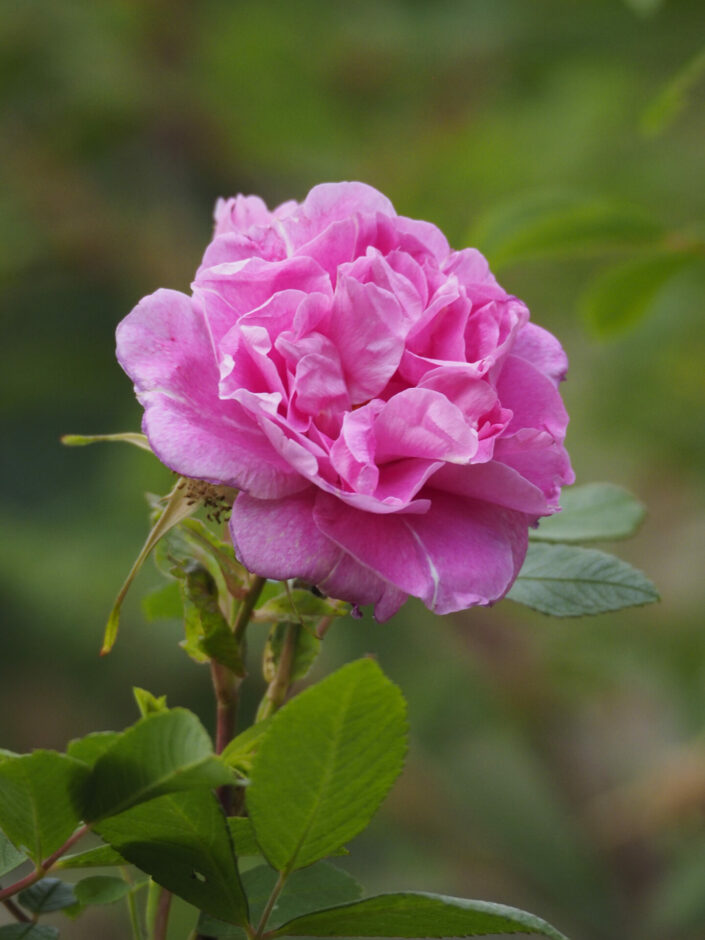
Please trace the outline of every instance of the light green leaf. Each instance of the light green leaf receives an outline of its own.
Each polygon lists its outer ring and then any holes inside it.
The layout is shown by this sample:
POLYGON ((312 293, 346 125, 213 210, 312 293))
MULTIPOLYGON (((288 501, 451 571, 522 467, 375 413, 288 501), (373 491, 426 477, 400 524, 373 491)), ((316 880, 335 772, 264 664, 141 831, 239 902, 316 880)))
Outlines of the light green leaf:
POLYGON ((99 435, 74 435, 68 434, 62 436, 61 443, 67 446, 83 446, 98 442, 123 442, 131 444, 152 454, 152 450, 145 434, 130 432, 122 433, 99 435))
POLYGON ((26 857, 24 853, 20 852, 2 832, 0 832, 0 877, 12 871, 26 861, 26 857))
POLYGON ((170 792, 195 788, 210 788, 233 783, 232 774, 213 753, 211 740, 196 716, 185 709, 178 708, 148 715, 126 731, 97 759, 85 789, 84 819, 92 821, 120 813, 139 803, 170 792))
POLYGON ((0 826, 6 835, 17 848, 24 848, 35 862, 40 862, 60 848, 81 822, 78 807, 81 790, 90 771, 84 764, 65 755, 50 751, 37 750, 31 754, 0 762, 0 826))
POLYGON ((248 915, 247 905, 241 884, 226 819, 214 795, 206 790, 193 790, 160 797, 98 823, 97 830, 122 856, 152 877, 156 882, 201 910, 227 923, 246 924, 248 915))
POLYGON ((634 534, 644 519, 646 512, 644 505, 625 489, 611 483, 592 483, 563 489, 561 496, 562 512, 540 520, 539 529, 529 531, 529 538, 536 541, 559 542, 563 543, 622 539, 634 534))
POLYGON ((250 773, 252 762, 263 736, 267 731, 271 722, 271 717, 250 726, 230 741, 221 754, 220 759, 228 766, 246 776, 250 773))
POLYGON ((111 846, 101 845, 84 852, 63 856, 54 867, 59 870, 66 869, 101 867, 116 867, 124 865, 125 861, 111 846))
POLYGON ((30 923, 18 923, 16 924, 11 924, 0 927, 0 940, 54 940, 59 937, 59 930, 53 926, 30 923))
POLYGON ((181 644, 190 656, 197 662, 203 662, 214 659, 224 665, 238 676, 243 677, 246 673, 241 657, 239 645, 219 606, 217 585, 213 577, 207 569, 199 565, 192 564, 185 569, 180 581, 182 601, 184 609, 186 638, 181 644))
POLYGON ((275 936, 308 937, 352 937, 435 938, 481 936, 508 933, 536 934, 556 940, 566 940, 563 934, 541 919, 528 913, 503 905, 415 892, 407 892, 378 896, 308 914, 287 922, 276 930, 275 936))
POLYGON ((166 695, 157 697, 148 691, 139 687, 133 687, 133 694, 139 710, 142 717, 146 717, 147 715, 159 712, 168 711, 166 695))
POLYGON ((78 901, 85 906, 110 904, 124 897, 130 890, 130 885, 124 880, 120 878, 107 876, 92 876, 79 881, 75 886, 75 894, 78 901))
POLYGON ((572 195, 549 193, 534 193, 493 210, 476 227, 470 238, 470 244, 477 245, 490 260, 494 269, 521 261, 543 257, 560 257, 610 252, 617 249, 654 244, 663 234, 663 229, 649 217, 633 208, 602 201, 589 201, 572 195))
POLYGON ((693 261, 693 255, 687 252, 672 252, 668 253, 652 253, 608 269, 593 280, 581 299, 580 305, 582 314, 590 325, 599 336, 607 337, 626 330, 635 325, 648 314, 660 290, 689 263, 693 261))
POLYGON ((105 655, 111 650, 117 637, 121 607, 132 583, 150 553, 163 536, 181 521, 194 513, 200 504, 189 497, 188 489, 182 485, 181 479, 169 495, 165 508, 153 526, 142 549, 130 571, 118 594, 108 619, 101 654, 105 655))
POLYGON ((517 579, 507 595, 510 599, 546 614, 563 617, 593 615, 654 602, 659 599, 658 591, 645 575, 622 560, 601 551, 564 545, 534 544, 530 545, 524 564, 517 579))
POLYGON ((141 598, 141 606, 145 617, 150 622, 161 619, 181 619, 183 615, 183 604, 182 604, 179 584, 175 581, 170 581, 159 589, 141 598))
POLYGON ((44 914, 70 907, 76 903, 77 899, 72 885, 66 883, 56 878, 44 878, 19 893, 18 900, 23 907, 35 914, 44 914))
POLYGON ((295 589, 274 596, 256 610, 256 621, 279 623, 293 622, 314 623, 324 617, 337 617, 346 615, 350 610, 350 605, 346 602, 320 597, 308 590, 300 589, 295 589))
POLYGON ((406 750, 405 702, 399 690, 371 659, 362 659, 346 666, 294 698, 275 714, 255 758, 246 800, 258 842, 271 865, 279 870, 292 872, 330 854, 366 827, 401 770, 406 750))
MULTIPOLYGON (((248 580, 248 572, 236 559, 232 545, 224 542, 215 536, 211 529, 198 519, 191 517, 181 522, 181 529, 185 537, 193 547, 208 555, 215 562, 222 576, 228 592, 235 597, 239 596, 248 580)), ((206 556, 200 555, 205 560, 206 556)))
POLYGON ((238 858, 242 858, 250 856, 258 856, 262 855, 262 850, 257 842, 253 826, 248 817, 228 817, 227 821, 236 854, 238 858))
MULTIPOLYGON (((303 678, 309 671, 320 651, 321 641, 305 627, 297 627, 291 667, 289 674, 292 680, 303 678)), ((285 646, 285 641, 289 632, 290 624, 285 622, 275 623, 270 632, 265 647, 263 658, 263 674, 266 681, 271 682, 276 676, 285 646)))
POLYGON ((685 108, 688 102, 688 95, 696 84, 705 74, 705 49, 703 49, 680 68, 644 111, 641 121, 642 132, 650 136, 655 135, 666 129, 680 114, 685 108))
POLYGON ((67 747, 67 755, 92 767, 100 756, 114 744, 121 736, 121 732, 106 731, 91 733, 82 738, 70 741, 67 747))

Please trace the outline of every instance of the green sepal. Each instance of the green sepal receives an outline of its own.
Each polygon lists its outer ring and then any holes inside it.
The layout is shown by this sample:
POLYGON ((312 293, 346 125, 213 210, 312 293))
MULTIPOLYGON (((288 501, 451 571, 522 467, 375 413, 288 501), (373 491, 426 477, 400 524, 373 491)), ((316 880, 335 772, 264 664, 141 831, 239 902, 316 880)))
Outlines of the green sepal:
POLYGON ((145 434, 134 432, 125 432, 123 433, 97 435, 84 435, 66 434, 61 437, 61 443, 67 446, 84 446, 95 443, 106 442, 125 442, 137 447, 150 453, 153 453, 145 434))

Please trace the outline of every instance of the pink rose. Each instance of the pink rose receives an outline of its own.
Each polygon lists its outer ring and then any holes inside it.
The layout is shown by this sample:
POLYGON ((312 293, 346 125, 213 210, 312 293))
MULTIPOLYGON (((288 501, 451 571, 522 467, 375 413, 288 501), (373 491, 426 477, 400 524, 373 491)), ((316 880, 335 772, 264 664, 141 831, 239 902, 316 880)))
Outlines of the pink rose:
POLYGON ((214 235, 196 275, 191 296, 163 289, 143 299, 117 329, 117 354, 145 409, 143 426, 156 456, 180 475, 238 488, 230 525, 236 553, 249 570, 272 579, 300 578, 330 595, 359 604, 374 603, 377 619, 388 619, 411 594, 439 614, 494 602, 507 592, 524 561, 529 526, 557 509, 561 486, 574 480, 563 442, 568 418, 557 388, 568 364, 558 340, 531 322, 525 305, 500 287, 477 250, 452 251, 443 235, 433 224, 398 216, 388 199, 368 185, 348 182, 315 186, 302 203, 288 202, 270 212, 260 198, 239 196, 216 204, 214 235))

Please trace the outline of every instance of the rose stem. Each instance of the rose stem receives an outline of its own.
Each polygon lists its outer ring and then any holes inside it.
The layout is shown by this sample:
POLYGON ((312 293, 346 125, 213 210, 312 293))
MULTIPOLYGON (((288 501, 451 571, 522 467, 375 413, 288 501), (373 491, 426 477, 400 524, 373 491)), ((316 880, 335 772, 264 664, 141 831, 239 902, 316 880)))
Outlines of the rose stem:
POLYGON ((64 844, 45 860, 31 873, 7 888, 0 891, 0 901, 4 902, 8 898, 33 884, 45 876, 62 855, 67 851, 81 838, 89 831, 89 827, 85 824, 75 832, 68 838, 64 844))
POLYGON ((25 914, 17 904, 10 898, 6 898, 2 903, 9 912, 17 921, 24 922, 30 922, 31 918, 25 914))
POLYGON ((172 896, 171 892, 163 888, 159 895, 152 937, 155 940, 166 940, 168 921, 172 896))

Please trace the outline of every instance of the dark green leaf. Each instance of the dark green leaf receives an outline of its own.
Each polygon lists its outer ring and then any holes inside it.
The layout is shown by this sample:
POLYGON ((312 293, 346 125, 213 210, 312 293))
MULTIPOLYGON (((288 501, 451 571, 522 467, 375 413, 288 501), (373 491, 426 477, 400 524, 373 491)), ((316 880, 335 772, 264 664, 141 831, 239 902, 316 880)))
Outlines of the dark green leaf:
POLYGON ((407 892, 378 896, 305 915, 288 922, 276 930, 276 936, 434 938, 481 936, 506 933, 536 934, 556 940, 567 940, 562 934, 543 920, 528 913, 503 905, 423 893, 407 892))
POLYGON ((157 697, 148 691, 139 687, 133 687, 133 694, 139 710, 142 717, 146 717, 147 715, 159 712, 168 711, 166 695, 157 697))
POLYGON ((638 323, 650 310, 660 290, 694 258, 690 253, 666 253, 650 254, 609 269, 592 281, 581 301, 582 313, 598 335, 607 337, 628 329, 638 323))
POLYGON ((66 883, 56 878, 44 878, 19 893, 18 900, 23 907, 35 914, 44 914, 69 907, 76 903, 77 899, 72 885, 66 883))
POLYGON ((70 869, 100 867, 117 867, 125 864, 125 860, 110 846, 101 845, 84 852, 63 856, 54 867, 60 869, 70 869))
POLYGON ((92 767, 100 756, 112 746, 121 736, 121 732, 106 731, 91 733, 82 738, 70 741, 67 747, 67 755, 92 767))
POLYGON ((26 860, 26 855, 18 850, 4 834, 0 831, 0 877, 12 871, 20 865, 26 860))
POLYGON ((141 603, 142 610, 147 620, 151 622, 160 619, 181 619, 183 615, 183 604, 182 604, 179 584, 175 581, 170 581, 162 587, 142 598, 141 603))
POLYGON ((184 572, 180 582, 185 618, 186 639, 182 644, 191 657, 198 662, 214 659, 226 666, 238 676, 244 676, 245 672, 240 653, 239 645, 221 611, 218 602, 218 590, 214 579, 210 572, 200 565, 190 565, 184 572))
POLYGON ((75 894, 78 901, 85 906, 110 904, 124 897, 130 890, 130 886, 124 879, 107 876, 92 876, 79 881, 75 886, 75 894))
POLYGON ((247 907, 238 872, 232 844, 226 820, 215 797, 205 790, 194 790, 160 797, 99 823, 96 829, 122 856, 152 877, 156 882, 206 913, 230 923, 243 924, 247 922, 247 907))
MULTIPOLYGON (((289 674, 292 680, 303 678, 308 673, 320 650, 321 641, 307 629, 297 624, 291 668, 289 674)), ((263 674, 266 681, 270 682, 275 678, 290 627, 288 622, 275 623, 269 634, 264 653, 263 662, 263 674)))
POLYGON ((19 923, 7 925, 0 927, 0 940, 54 940, 59 937, 59 933, 58 929, 52 926, 32 923, 19 923))
POLYGON ((540 520, 539 529, 530 531, 529 536, 532 540, 555 542, 577 542, 621 539, 633 535, 645 517, 646 511, 642 503, 622 487, 608 483, 592 483, 563 489, 561 496, 562 512, 540 520))
POLYGON ((61 441, 65 446, 83 446, 98 442, 126 442, 151 453, 152 451, 147 438, 144 434, 133 432, 99 435, 74 435, 68 434, 62 436, 61 441))
POLYGON ((167 793, 199 787, 210 788, 233 782, 231 773, 213 753, 210 738, 196 716, 185 709, 178 709, 150 714, 123 733, 118 739, 96 762, 85 789, 84 820, 93 821, 119 813, 139 803, 167 793))
POLYGON ((24 848, 36 863, 55 853, 80 824, 80 814, 77 808, 82 787, 90 771, 83 763, 56 752, 38 750, 29 755, 13 758, 0 763, 0 827, 17 848, 24 848))
MULTIPOLYGON (((688 96, 693 87, 705 74, 705 48, 683 66, 670 80, 654 99, 643 113, 641 123, 643 132, 649 135, 654 135, 660 133, 670 125, 686 107, 688 96)), ((650 0, 638 0, 643 3, 650 0)))
POLYGON ((363 659, 349 665, 294 698, 275 715, 256 755, 247 794, 247 804, 258 842, 273 868, 289 871, 306 866, 334 851, 366 827, 402 768, 406 747, 405 703, 399 689, 385 677, 373 659, 363 659))
POLYGON ((312 623, 324 617, 337 617, 346 615, 350 609, 350 605, 346 602, 320 597, 308 590, 295 589, 288 592, 282 593, 270 599, 257 609, 256 616, 257 621, 281 623, 292 622, 312 623))
POLYGON ((615 249, 654 243, 662 234, 662 229, 650 218, 632 208, 599 201, 590 201, 570 195, 550 193, 534 193, 492 211, 476 228, 469 243, 477 245, 490 260, 494 269, 531 258, 565 256, 611 251, 615 249))
POLYGON ((592 615, 650 603, 660 599, 657 590, 645 575, 622 560, 601 551, 564 545, 536 544, 530 545, 524 564, 517 579, 507 595, 510 599, 546 614, 564 617, 592 615))

